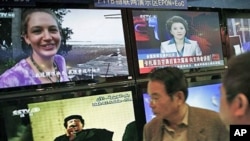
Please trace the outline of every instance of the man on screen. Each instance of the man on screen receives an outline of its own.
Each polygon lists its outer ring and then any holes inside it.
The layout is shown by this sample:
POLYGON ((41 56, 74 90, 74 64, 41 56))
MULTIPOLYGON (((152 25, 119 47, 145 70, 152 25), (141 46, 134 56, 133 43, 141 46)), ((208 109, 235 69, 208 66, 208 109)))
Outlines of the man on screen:
POLYGON ((85 122, 84 124, 84 120, 81 115, 70 115, 64 119, 64 126, 66 129, 66 134, 56 137, 54 141, 112 141, 113 132, 109 131, 105 129, 83 129, 85 122))
POLYGON ((228 63, 228 68, 229 69, 225 70, 224 76, 222 82, 221 90, 220 111, 220 115, 224 123, 227 125, 228 129, 230 124, 233 125, 250 125, 250 91, 249 87, 250 77, 249 73, 250 71, 250 62, 249 60, 250 56, 250 52, 247 52, 231 58, 228 63))

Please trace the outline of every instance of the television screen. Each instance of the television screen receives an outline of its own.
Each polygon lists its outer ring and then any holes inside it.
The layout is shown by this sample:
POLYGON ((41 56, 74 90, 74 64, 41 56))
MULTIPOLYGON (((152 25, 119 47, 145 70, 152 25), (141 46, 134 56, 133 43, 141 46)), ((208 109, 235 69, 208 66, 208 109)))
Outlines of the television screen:
MULTIPOLYGON (((43 67, 39 63, 33 67, 32 62, 36 62, 38 60, 30 61, 28 59, 31 55, 30 46, 25 42, 25 38, 21 38, 21 16, 27 8, 0 8, 0 32, 5 34, 0 34, 0 64, 1 62, 0 71, 0 79, 1 81, 0 88, 4 88, 24 86, 37 85, 43 83, 41 79, 45 79, 51 76, 61 76, 68 77, 69 81, 93 80, 96 82, 105 81, 109 78, 125 78, 130 75, 128 67, 127 55, 124 34, 122 18, 122 11, 117 9, 92 9, 70 8, 57 8, 51 9, 56 15, 61 27, 61 45, 56 55, 64 59, 66 63, 65 69, 60 69, 60 63, 54 63, 55 68, 59 68, 59 70, 54 72, 48 71, 44 71, 40 69, 38 73, 34 68, 43 67), (11 80, 3 74, 9 69, 16 65, 21 59, 23 63, 28 65, 24 68, 17 68, 21 70, 16 73, 23 72, 27 81, 16 80, 15 74, 13 75, 11 80), (30 72, 26 68, 30 68, 30 72)), ((60 83, 68 80, 66 79, 59 79, 60 83)))
POLYGON ((208 109, 214 111, 219 112, 220 91, 220 87, 221 83, 217 82, 219 83, 214 83, 201 85, 197 86, 190 86, 188 90, 189 91, 189 95, 187 100, 186 102, 192 106, 208 109))
MULTIPOLYGON (((191 106, 207 109, 217 112, 219 112, 220 91, 219 87, 222 84, 218 82, 214 83, 210 83, 206 82, 206 84, 204 83, 202 84, 201 82, 199 85, 194 83, 192 85, 192 82, 189 88, 188 87, 188 92, 189 94, 187 99, 186 102, 191 106)), ((146 122, 149 122, 155 115, 153 114, 149 105, 150 103, 150 98, 148 94, 147 93, 143 93, 144 109, 146 120, 146 122)))
POLYGON ((235 12, 237 13, 230 13, 232 14, 227 13, 226 15, 227 25, 227 31, 229 38, 229 45, 228 52, 229 58, 232 56, 238 55, 242 53, 250 51, 250 18, 249 14, 245 13, 235 12))
MULTIPOLYGON (((64 118, 71 115, 81 115, 85 123, 83 128, 84 130, 93 129, 99 129, 108 132, 107 136, 104 134, 101 136, 104 141, 121 141, 125 133, 126 126, 131 122, 135 124, 130 132, 136 135, 137 129, 135 109, 136 108, 135 88, 131 86, 122 87, 116 86, 117 87, 94 88, 87 90, 76 90, 71 92, 51 93, 48 95, 39 95, 22 97, 17 99, 15 98, 0 100, 0 111, 2 127, 1 131, 6 133, 5 139, 1 138, 1 141, 10 141, 14 140, 27 141, 42 141, 40 140, 52 141, 57 137, 66 133, 66 130, 64 126, 64 118), (105 137, 110 137, 106 140, 105 137)), ((99 133, 94 131, 92 134, 99 133)))
POLYGON ((133 21, 133 25, 136 48, 136 56, 138 60, 136 66, 138 66, 138 71, 139 75, 149 73, 153 68, 157 67, 172 66, 176 66, 185 70, 196 68, 201 68, 224 67, 224 63, 220 33, 220 29, 219 16, 217 12, 193 11, 183 11, 139 10, 132 10, 133 21))

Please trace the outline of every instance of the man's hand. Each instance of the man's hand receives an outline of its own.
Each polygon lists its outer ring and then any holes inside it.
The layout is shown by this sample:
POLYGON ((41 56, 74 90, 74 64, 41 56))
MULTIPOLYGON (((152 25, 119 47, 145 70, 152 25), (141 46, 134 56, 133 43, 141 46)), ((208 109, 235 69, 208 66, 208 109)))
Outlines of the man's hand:
POLYGON ((70 141, 72 141, 76 136, 76 132, 74 126, 73 125, 71 126, 66 130, 66 134, 69 138, 70 141))

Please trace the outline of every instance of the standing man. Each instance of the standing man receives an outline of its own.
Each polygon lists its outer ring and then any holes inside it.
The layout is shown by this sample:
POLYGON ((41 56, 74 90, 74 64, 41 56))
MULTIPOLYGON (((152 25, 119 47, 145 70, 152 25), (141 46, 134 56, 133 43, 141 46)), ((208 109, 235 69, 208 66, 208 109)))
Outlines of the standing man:
POLYGON ((231 58, 228 63, 228 69, 226 69, 222 82, 221 90, 220 111, 220 116, 223 121, 226 125, 229 130, 229 124, 234 125, 250 125, 250 73, 249 75, 250 69, 250 52, 247 52, 231 58))
POLYGON ((152 111, 157 116, 144 126, 143 139, 145 141, 229 141, 229 134, 221 120, 218 113, 208 110, 189 106, 186 102, 185 102, 188 96, 188 84, 184 74, 182 70, 178 68, 174 67, 167 67, 154 70, 153 72, 149 74, 149 79, 147 87, 148 94, 149 94, 151 99, 150 104, 152 111))

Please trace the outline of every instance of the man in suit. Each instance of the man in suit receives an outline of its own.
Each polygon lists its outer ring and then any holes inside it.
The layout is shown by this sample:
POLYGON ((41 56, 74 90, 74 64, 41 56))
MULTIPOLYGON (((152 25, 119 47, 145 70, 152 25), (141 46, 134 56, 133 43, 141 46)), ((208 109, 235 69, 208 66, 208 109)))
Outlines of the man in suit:
POLYGON ((228 67, 225 71, 224 76, 222 82, 221 90, 220 107, 220 116, 225 124, 226 124, 228 129, 230 124, 233 125, 237 124, 238 125, 250 125, 250 91, 249 87, 250 77, 249 73, 250 71, 250 62, 249 60, 250 56, 250 52, 247 52, 231 58, 228 63, 228 67))
POLYGON ((167 67, 153 70, 153 72, 149 74, 149 80, 147 86, 147 91, 151 98, 150 105, 151 108, 156 117, 144 126, 143 137, 143 141, 208 141, 229 141, 229 133, 226 129, 220 118, 218 113, 208 110, 189 106, 186 102, 185 102, 188 96, 188 84, 184 74, 182 70, 178 68, 174 67, 167 67))

